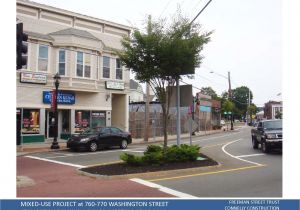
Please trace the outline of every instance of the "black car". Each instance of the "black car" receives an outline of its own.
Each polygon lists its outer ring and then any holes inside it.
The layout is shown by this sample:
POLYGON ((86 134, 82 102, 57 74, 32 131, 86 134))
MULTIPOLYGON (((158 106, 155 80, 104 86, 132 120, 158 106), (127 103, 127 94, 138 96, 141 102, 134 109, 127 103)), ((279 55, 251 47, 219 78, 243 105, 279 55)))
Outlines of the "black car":
POLYGON ((252 129, 251 131, 252 141, 252 145, 254 149, 257 149, 259 144, 261 144, 261 147, 262 151, 266 153, 270 151, 271 149, 276 148, 281 148, 282 150, 282 120, 263 120, 258 123, 257 127, 252 129))
POLYGON ((114 146, 118 146, 122 149, 126 149, 128 144, 131 144, 132 142, 131 134, 120 129, 115 127, 98 127, 94 128, 91 128, 84 131, 80 134, 76 134, 71 136, 71 137, 67 142, 67 148, 69 148, 73 150, 88 150, 92 152, 94 152, 101 148, 109 147, 114 146))

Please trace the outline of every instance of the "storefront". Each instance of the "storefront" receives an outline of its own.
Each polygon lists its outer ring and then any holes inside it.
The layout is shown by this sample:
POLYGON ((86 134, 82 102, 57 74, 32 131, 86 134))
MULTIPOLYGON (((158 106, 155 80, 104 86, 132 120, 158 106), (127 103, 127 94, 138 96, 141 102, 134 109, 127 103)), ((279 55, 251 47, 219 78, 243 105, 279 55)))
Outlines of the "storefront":
MULTIPOLYGON (((104 107, 108 110, 93 108, 80 105, 86 101, 98 100, 94 98, 104 98, 105 94, 97 93, 92 94, 67 91, 59 91, 58 96, 58 139, 67 140, 72 134, 81 132, 90 127, 108 126, 111 125, 111 107, 104 107), (83 99, 83 95, 86 97, 83 99)), ((17 140, 17 145, 32 143, 44 142, 48 139, 50 140, 54 137, 55 131, 55 120, 54 113, 51 109, 51 91, 39 90, 41 96, 40 99, 32 98, 31 101, 33 104, 35 100, 43 102, 39 107, 18 107, 16 111, 16 120, 17 124, 16 128, 17 140)), ((27 90, 23 89, 23 93, 27 90)))

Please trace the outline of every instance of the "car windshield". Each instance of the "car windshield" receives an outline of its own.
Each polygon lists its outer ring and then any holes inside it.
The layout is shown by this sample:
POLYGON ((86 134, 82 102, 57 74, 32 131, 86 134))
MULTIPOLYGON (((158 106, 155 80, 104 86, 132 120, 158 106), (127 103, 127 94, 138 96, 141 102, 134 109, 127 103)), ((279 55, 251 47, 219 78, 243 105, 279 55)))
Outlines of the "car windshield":
POLYGON ((278 120, 274 121, 267 121, 263 124, 266 124, 264 125, 265 129, 271 130, 276 129, 282 129, 282 120, 278 120))
POLYGON ((86 135, 90 135, 97 134, 98 133, 100 128, 89 128, 85 130, 80 134, 86 135))

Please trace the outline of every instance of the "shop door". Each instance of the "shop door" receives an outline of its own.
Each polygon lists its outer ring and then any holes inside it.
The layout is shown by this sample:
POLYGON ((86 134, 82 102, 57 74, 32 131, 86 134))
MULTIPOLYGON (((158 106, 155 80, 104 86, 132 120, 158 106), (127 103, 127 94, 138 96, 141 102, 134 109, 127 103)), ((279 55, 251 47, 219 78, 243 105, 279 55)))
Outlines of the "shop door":
POLYGON ((48 126, 47 125, 48 131, 48 136, 46 137, 50 138, 53 138, 55 134, 55 114, 53 112, 49 111, 48 110, 48 114, 47 118, 48 118, 47 122, 48 126))
POLYGON ((17 145, 20 145, 21 143, 21 109, 17 109, 16 114, 16 134, 17 140, 16 138, 17 142, 17 145))

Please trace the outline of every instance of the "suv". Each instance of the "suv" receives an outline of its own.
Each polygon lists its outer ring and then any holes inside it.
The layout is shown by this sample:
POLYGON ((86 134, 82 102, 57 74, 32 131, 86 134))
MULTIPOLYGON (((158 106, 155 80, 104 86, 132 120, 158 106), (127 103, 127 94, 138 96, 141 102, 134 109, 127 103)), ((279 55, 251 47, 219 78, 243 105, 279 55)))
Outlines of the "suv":
POLYGON ((257 149, 259 144, 261 144, 261 148, 264 153, 268 153, 272 148, 282 148, 282 120, 263 120, 265 121, 260 121, 257 126, 251 130, 252 141, 252 145, 254 149, 257 149))

